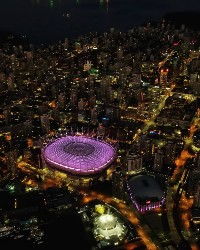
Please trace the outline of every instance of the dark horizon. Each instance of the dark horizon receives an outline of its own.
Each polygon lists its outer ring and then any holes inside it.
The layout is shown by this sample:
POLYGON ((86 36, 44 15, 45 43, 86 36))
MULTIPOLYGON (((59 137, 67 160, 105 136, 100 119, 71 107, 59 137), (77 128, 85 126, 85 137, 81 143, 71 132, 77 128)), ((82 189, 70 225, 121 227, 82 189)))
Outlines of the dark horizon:
MULTIPOLYGON (((161 21, 163 17, 168 15, 168 13, 187 12, 200 12, 200 2, 194 0, 190 1, 190 6, 184 1, 172 1, 162 2, 155 0, 149 1, 145 0, 139 1, 125 0, 107 1, 87 0, 77 1, 73 0, 67 1, 38 1, 11 0, 1 3, 0 16, 0 30, 5 30, 21 36, 27 36, 32 44, 50 44, 55 43, 66 38, 71 38, 97 31, 98 33, 108 32, 110 28, 114 28, 123 32, 125 32, 135 27, 147 22, 156 22, 161 21)), ((188 21, 190 18, 184 18, 183 21, 188 21)))
MULTIPOLYGON (((198 22, 198 18, 200 15, 200 11, 183 11, 181 12, 173 12, 165 13, 161 19, 156 21, 154 20, 149 20, 133 27, 133 28, 146 25, 147 23, 151 23, 151 25, 155 25, 164 20, 169 23, 173 25, 174 25, 175 28, 179 29, 183 24, 187 28, 194 30, 200 30, 200 23, 198 22)), ((31 43, 35 45, 43 44, 45 45, 49 45, 53 43, 47 41, 43 42, 34 42, 34 38, 32 41, 31 37, 27 35, 26 37, 19 33, 10 31, 11 30, 5 30, 1 29, 0 32, 0 44, 2 43, 10 42, 14 44, 24 44, 31 43), (14 35, 13 40, 10 39, 10 35, 14 35)), ((78 34, 71 37, 67 37, 70 39, 74 39, 78 38, 79 35, 86 35, 90 33, 90 32, 94 32, 96 31, 88 31, 87 33, 83 34, 78 34)), ((116 28, 116 30, 118 30, 126 33, 129 30, 121 30, 116 28)), ((100 34, 104 32, 109 32, 109 29, 108 29, 101 32, 97 31, 100 34)), ((54 42, 56 43, 60 41, 58 40, 64 41, 64 37, 63 39, 59 39, 54 42)))

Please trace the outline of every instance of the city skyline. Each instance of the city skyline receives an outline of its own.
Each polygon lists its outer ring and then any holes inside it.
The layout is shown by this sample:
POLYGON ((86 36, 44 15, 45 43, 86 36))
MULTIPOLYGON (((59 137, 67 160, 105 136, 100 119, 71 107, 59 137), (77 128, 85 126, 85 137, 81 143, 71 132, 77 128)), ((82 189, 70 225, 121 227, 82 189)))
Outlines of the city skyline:
MULTIPOLYGON (((74 250, 134 250, 197 250, 200 242, 200 35, 194 13, 190 14, 194 29, 181 22, 183 17, 176 12, 177 24, 167 19, 133 25, 133 4, 127 0, 126 7, 123 1, 72 1, 67 5, 65 1, 37 1, 11 0, 20 12, 15 12, 10 8, 10 19, 3 23, 16 32, 18 28, 37 35, 42 41, 45 37, 46 44, 35 44, 26 39, 26 34, 18 38, 9 33, 0 33, 0 69, 0 244, 10 247, 23 247, 38 249, 47 249, 56 242, 74 250), (71 6, 72 12, 62 10, 64 6, 71 6), (66 22, 71 35, 67 36, 66 22), (73 31, 77 33, 76 38, 71 37, 73 31), (127 30, 130 20, 133 26, 127 30), (102 17, 107 17, 103 26, 102 17), (15 13, 22 15, 16 19, 15 13), (121 32, 120 27, 126 30, 121 32), (42 36, 38 33, 38 27, 42 36)), ((152 10, 161 10, 163 6, 168 11, 173 1, 163 2, 151 1, 152 8, 143 0, 136 6, 141 9, 143 17, 153 15, 152 10)), ((196 6, 194 0, 190 10, 196 6)), ((187 8, 183 3, 179 8, 187 8)))

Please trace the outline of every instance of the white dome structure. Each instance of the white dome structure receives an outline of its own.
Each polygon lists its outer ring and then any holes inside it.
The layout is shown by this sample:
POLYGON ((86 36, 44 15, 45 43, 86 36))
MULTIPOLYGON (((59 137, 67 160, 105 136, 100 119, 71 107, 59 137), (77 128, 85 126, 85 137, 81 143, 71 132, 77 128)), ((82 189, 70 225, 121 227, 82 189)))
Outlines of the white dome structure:
POLYGON ((104 214, 99 217, 98 218, 98 224, 100 229, 105 230, 109 230, 115 228, 117 224, 117 220, 116 219, 113 215, 109 214, 104 214))
POLYGON ((97 230, 98 234, 102 237, 106 238, 106 239, 116 235, 119 236, 123 234, 123 229, 122 225, 118 222, 116 217, 115 217, 111 214, 104 214, 100 216, 96 219, 97 230))

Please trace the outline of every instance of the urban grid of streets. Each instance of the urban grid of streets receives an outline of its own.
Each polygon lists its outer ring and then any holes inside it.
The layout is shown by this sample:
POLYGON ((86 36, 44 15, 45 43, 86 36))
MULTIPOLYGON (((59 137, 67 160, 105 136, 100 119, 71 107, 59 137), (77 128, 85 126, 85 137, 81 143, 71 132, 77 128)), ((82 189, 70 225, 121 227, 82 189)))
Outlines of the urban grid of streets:
MULTIPOLYGON (((160 249, 158 241, 156 245, 156 243, 152 241, 148 233, 150 229, 146 225, 144 230, 137 216, 136 211, 133 207, 132 209, 123 202, 115 199, 111 197, 108 197, 100 193, 99 193, 85 189, 80 191, 80 193, 85 194, 84 199, 84 204, 94 199, 98 199, 104 202, 110 203, 111 204, 121 211, 122 214, 127 217, 132 224, 133 224, 142 240, 143 243, 149 250, 160 249)), ((198 117, 193 119, 191 126, 191 131, 190 136, 186 139, 185 148, 182 152, 179 158, 176 159, 176 165, 177 167, 174 172, 173 179, 179 170, 179 167, 183 167, 185 163, 188 159, 192 157, 187 151, 187 142, 191 143, 193 134, 195 130, 196 126, 200 125, 199 121, 200 121, 198 117)), ((189 239, 190 234, 189 227, 189 221, 190 219, 188 215, 190 209, 192 205, 192 200, 186 198, 183 192, 180 202, 181 213, 182 223, 184 226, 184 230, 189 239)), ((173 90, 176 84, 171 84, 170 88, 163 98, 161 100, 156 111, 154 113, 150 119, 146 120, 142 128, 137 132, 133 138, 136 141, 138 137, 138 134, 142 132, 146 132, 149 128, 154 122, 157 116, 160 112, 164 106, 167 98, 173 90)), ((39 173, 40 175, 44 175, 47 179, 47 186, 55 185, 59 185, 59 183, 55 183, 55 180, 52 180, 52 175, 48 176, 47 170, 40 170, 30 165, 25 162, 19 162, 17 166, 25 171, 29 170, 34 170, 35 173, 39 173)), ((134 249, 139 243, 131 243, 127 245, 127 250, 134 249)), ((198 245, 194 242, 191 241, 191 250, 198 250, 198 245)), ((68 183, 69 188, 73 189, 73 183, 68 183)), ((158 209, 157 213, 163 212, 158 209)), ((173 209, 173 206, 170 207, 173 209)))

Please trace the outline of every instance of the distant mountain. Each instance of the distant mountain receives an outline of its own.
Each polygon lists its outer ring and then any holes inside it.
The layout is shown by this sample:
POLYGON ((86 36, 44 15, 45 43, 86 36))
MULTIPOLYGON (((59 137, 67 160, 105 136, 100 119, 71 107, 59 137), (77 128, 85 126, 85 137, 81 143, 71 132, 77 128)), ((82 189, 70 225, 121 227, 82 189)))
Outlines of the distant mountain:
POLYGON ((195 30, 200 30, 200 24, 199 19, 200 15, 200 11, 186 11, 182 12, 174 12, 166 13, 163 17, 167 22, 171 22, 172 23, 178 28, 183 24, 188 28, 195 30))

